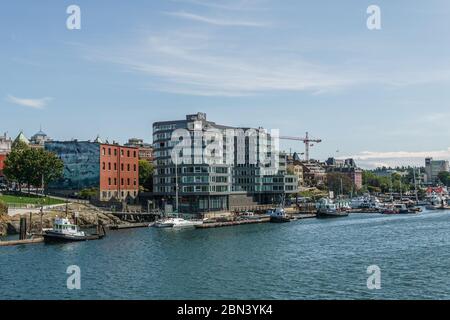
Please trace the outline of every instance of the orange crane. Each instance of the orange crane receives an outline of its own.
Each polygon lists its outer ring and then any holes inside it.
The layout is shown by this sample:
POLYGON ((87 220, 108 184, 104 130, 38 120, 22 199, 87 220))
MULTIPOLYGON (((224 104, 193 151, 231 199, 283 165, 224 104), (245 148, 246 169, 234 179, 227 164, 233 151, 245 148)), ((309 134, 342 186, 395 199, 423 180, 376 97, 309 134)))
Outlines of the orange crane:
POLYGON ((305 145, 305 160, 308 161, 310 160, 309 155, 310 146, 311 147, 315 146, 314 145, 310 143, 320 143, 323 141, 320 139, 313 139, 309 138, 309 134, 310 133, 306 132, 306 136, 304 138, 300 137, 280 136, 280 139, 285 140, 289 140, 300 141, 304 143, 305 145))

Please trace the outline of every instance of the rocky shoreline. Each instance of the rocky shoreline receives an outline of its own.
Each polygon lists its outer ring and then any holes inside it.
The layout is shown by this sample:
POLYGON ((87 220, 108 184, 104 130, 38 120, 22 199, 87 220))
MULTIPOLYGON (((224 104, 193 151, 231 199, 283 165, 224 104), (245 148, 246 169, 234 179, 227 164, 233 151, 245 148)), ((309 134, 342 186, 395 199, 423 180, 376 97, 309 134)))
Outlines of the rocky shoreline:
MULTIPOLYGON (((94 226, 98 223, 107 226, 118 225, 123 223, 123 221, 108 212, 98 210, 98 209, 92 206, 83 204, 69 204, 67 210, 67 216, 72 220, 76 213, 78 214, 77 223, 81 228, 89 228, 94 226)), ((41 214, 33 214, 32 216, 31 231, 38 234, 42 228, 52 228, 54 219, 58 216, 61 217, 66 217, 66 206, 60 206, 62 207, 45 210, 41 218, 41 214)), ((0 236, 4 236, 18 234, 20 229, 20 217, 26 217, 28 226, 30 215, 28 214, 18 215, 20 214, 12 216, 4 215, 0 215, 0 236)))

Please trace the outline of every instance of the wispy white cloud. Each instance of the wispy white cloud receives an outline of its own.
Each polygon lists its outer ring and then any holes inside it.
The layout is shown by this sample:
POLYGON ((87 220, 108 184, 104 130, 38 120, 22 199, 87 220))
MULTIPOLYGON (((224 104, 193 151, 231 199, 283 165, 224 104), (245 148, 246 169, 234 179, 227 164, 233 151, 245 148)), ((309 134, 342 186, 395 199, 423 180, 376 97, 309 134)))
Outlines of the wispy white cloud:
POLYGON ((183 3, 215 9, 237 11, 255 11, 268 10, 268 8, 261 6, 269 0, 242 0, 231 1, 229 0, 223 1, 199 0, 171 0, 174 2, 179 3, 183 3))
POLYGON ((280 91, 309 91, 315 93, 334 91, 354 83, 355 79, 349 73, 330 66, 324 66, 305 61, 301 57, 282 53, 261 55, 257 49, 237 52, 231 46, 219 44, 221 41, 206 34, 194 35, 192 33, 170 32, 162 34, 154 34, 134 44, 117 48, 85 48, 86 52, 85 57, 91 61, 102 61, 116 64, 127 70, 148 76, 149 83, 147 87, 153 90, 175 93, 205 96, 241 96, 280 91))
POLYGON ((399 166, 403 165, 422 166, 424 165, 424 159, 428 157, 439 159, 450 160, 450 147, 445 150, 423 151, 402 151, 386 152, 364 151, 360 153, 343 157, 339 157, 343 159, 348 158, 353 158, 361 166, 367 168, 373 168, 385 166, 399 166))
POLYGON ((184 19, 199 22, 206 23, 212 25, 220 26, 239 27, 264 27, 268 25, 267 23, 252 21, 243 21, 231 19, 217 18, 213 18, 209 17, 181 11, 182 12, 164 12, 164 14, 184 19))
POLYGON ((26 98, 22 98, 16 97, 12 95, 8 95, 6 98, 6 101, 18 105, 35 109, 42 109, 53 99, 49 97, 40 98, 36 99, 26 98))

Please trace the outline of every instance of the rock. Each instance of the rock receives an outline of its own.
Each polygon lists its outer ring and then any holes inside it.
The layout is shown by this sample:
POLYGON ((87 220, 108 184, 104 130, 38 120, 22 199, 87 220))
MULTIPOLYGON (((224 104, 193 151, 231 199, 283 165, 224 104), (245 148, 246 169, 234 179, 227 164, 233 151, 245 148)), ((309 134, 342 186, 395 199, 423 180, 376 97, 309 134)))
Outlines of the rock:
MULTIPOLYGON (((124 223, 119 219, 111 214, 103 212, 94 207, 88 206, 81 204, 70 204, 67 209, 67 215, 72 222, 76 212, 78 213, 77 224, 83 228, 87 228, 95 226, 98 222, 106 226, 109 225, 120 224, 124 223)), ((2 231, 6 234, 18 234, 20 227, 20 220, 21 216, 27 218, 27 225, 29 222, 29 214, 22 215, 16 215, 12 217, 7 217, 9 218, 2 226, 0 223, 0 235, 2 231)), ((64 205, 63 207, 58 208, 45 211, 42 217, 42 228, 52 228, 54 219, 57 217, 66 217, 66 209, 64 205)), ((41 215, 36 213, 32 215, 32 232, 40 232, 41 228, 41 215)))

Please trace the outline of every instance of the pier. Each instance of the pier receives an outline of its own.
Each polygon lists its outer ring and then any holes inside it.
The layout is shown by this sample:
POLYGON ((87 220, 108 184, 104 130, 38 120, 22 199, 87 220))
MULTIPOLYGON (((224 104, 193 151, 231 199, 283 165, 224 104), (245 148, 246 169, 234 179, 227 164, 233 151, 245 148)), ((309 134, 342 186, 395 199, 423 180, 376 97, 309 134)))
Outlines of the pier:
POLYGON ((243 225, 249 224, 264 223, 270 222, 270 217, 266 216, 268 217, 262 217, 258 219, 237 220, 230 221, 216 222, 204 222, 203 224, 194 226, 197 228, 200 229, 224 227, 243 225))
POLYGON ((0 247, 13 246, 21 245, 36 244, 45 242, 43 237, 36 237, 38 238, 20 240, 2 241, 0 241, 0 247))

